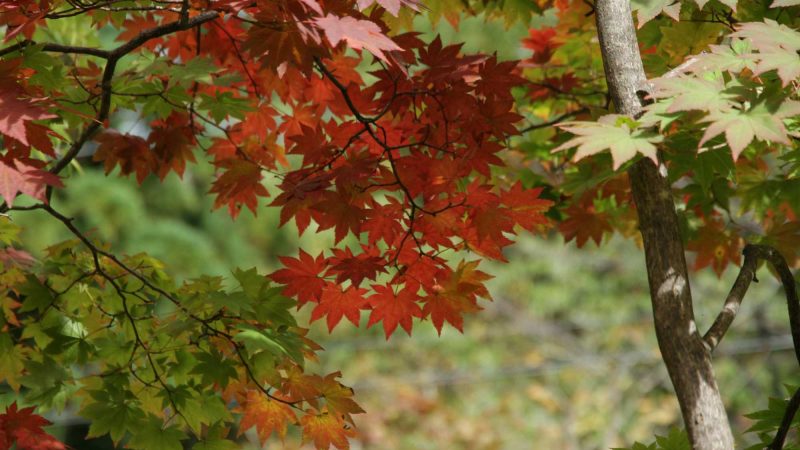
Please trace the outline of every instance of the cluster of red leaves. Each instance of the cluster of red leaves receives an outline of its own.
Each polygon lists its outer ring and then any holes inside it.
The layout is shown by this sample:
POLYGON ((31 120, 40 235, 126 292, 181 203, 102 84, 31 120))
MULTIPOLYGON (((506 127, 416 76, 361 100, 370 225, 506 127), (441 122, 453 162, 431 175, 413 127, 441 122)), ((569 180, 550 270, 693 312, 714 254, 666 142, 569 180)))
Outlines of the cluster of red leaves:
POLYGON ((10 450, 14 445, 17 450, 63 450, 67 448, 63 443, 59 442, 56 438, 44 431, 42 427, 51 424, 46 419, 34 413, 34 407, 17 409, 16 402, 7 407, 5 412, 0 415, 0 450, 10 450))
POLYGON ((556 30, 552 28, 542 28, 540 29, 529 29, 529 37, 522 41, 523 46, 533 51, 533 55, 530 59, 533 63, 540 64, 547 63, 552 57, 555 50, 562 45, 556 41, 556 30))
MULTIPOLYGON (((462 55, 460 46, 444 46, 438 38, 427 44, 412 32, 389 38, 378 7, 369 16, 338 3, 299 0, 276 2, 211 1, 211 9, 255 18, 253 25, 227 15, 204 27, 205 34, 182 32, 149 41, 143 45, 177 60, 208 56, 219 69, 213 77, 244 73, 242 81, 226 86, 198 83, 191 87, 196 94, 251 100, 251 111, 231 124, 215 123, 190 112, 173 114, 165 125, 155 124, 149 138, 106 132, 100 135, 95 159, 104 163, 107 171, 118 165, 123 174, 134 173, 140 182, 151 172, 163 177, 171 169, 181 174, 195 142, 194 135, 215 128, 225 131, 207 149, 219 174, 211 189, 217 207, 226 206, 234 217, 244 207, 256 212, 260 199, 272 195, 264 185, 264 174, 284 171, 290 166, 286 156, 293 155, 300 165, 284 173, 272 205, 280 207, 282 225, 293 219, 302 234, 313 222, 319 230, 333 229, 337 248, 315 258, 303 252, 296 258, 282 258, 286 267, 272 276, 302 303, 315 303, 312 319, 325 318, 331 330, 344 317, 357 324, 364 309, 370 313, 369 325, 382 321, 387 337, 400 325, 410 333, 413 318, 430 318, 440 331, 445 320, 460 329, 462 314, 477 310, 477 298, 486 294, 481 282, 489 277, 476 269, 477 262, 463 262, 454 270, 446 256, 446 251, 470 251, 499 261, 517 226, 533 231, 546 223, 543 214, 552 203, 539 198, 540 190, 524 190, 519 183, 503 190, 489 185, 491 166, 503 165, 496 154, 503 149, 502 139, 517 132, 511 88, 523 84, 514 63, 479 55, 462 55), (344 55, 344 46, 373 54, 381 64, 371 74, 378 80, 367 87, 356 69, 359 59, 344 55), (270 104, 274 97, 283 105, 280 112, 270 104), (463 181, 475 174, 472 184, 463 181)), ((139 31, 166 21, 170 13, 152 14, 126 20, 120 40, 132 39, 139 31)), ((401 3, 377 2, 392 12, 401 3)), ((97 85, 98 80, 86 79, 84 85, 97 85)))
POLYGON ((0 132, 3 136, 5 151, 0 157, 0 198, 8 204, 12 203, 18 192, 43 200, 46 186, 63 186, 59 178, 43 170, 44 163, 40 160, 32 157, 31 150, 36 149, 51 157, 55 155, 50 136, 57 136, 50 129, 36 122, 56 117, 45 109, 45 102, 37 98, 38 93, 26 87, 24 80, 31 72, 21 69, 18 61, 0 61, 0 132))

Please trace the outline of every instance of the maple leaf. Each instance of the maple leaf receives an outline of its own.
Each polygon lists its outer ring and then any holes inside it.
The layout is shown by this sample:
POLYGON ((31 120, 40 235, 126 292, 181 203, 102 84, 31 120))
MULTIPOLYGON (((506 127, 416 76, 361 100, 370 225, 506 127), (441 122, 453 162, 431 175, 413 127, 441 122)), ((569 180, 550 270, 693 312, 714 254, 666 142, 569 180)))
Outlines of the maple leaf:
POLYGON ((148 175, 159 169, 155 154, 151 150, 146 140, 141 137, 129 134, 122 134, 112 130, 106 130, 95 138, 99 145, 93 157, 93 161, 102 161, 107 175, 119 164, 121 174, 126 176, 135 172, 137 182, 141 184, 148 175))
POLYGON ((725 111, 712 111, 702 121, 710 123, 698 144, 698 148, 711 139, 724 132, 726 140, 732 152, 735 161, 741 153, 754 138, 766 141, 788 144, 789 140, 783 121, 784 118, 800 115, 800 102, 789 100, 779 103, 762 100, 752 105, 745 110, 734 109, 725 111))
POLYGON ((316 380, 314 383, 318 390, 320 395, 324 397, 326 405, 329 411, 338 415, 347 417, 352 414, 357 414, 366 412, 352 399, 354 393, 353 389, 342 384, 335 379, 341 377, 341 372, 337 371, 329 374, 324 377, 314 376, 316 380))
POLYGON ((34 407, 23 408, 18 410, 16 401, 6 408, 6 412, 0 415, 0 448, 6 449, 15 443, 18 450, 65 450, 67 447, 42 429, 43 426, 50 425, 49 421, 37 414, 33 413, 34 407))
POLYGON ((375 280, 378 273, 386 273, 385 260, 379 253, 378 249, 374 247, 363 247, 360 254, 354 255, 349 247, 343 250, 339 249, 333 249, 333 255, 329 261, 330 268, 329 273, 336 276, 336 282, 340 284, 346 280, 350 280, 353 286, 359 286, 364 279, 375 280))
POLYGON ((596 212, 594 206, 579 203, 571 206, 564 211, 569 215, 558 224, 558 228, 564 237, 566 243, 574 239, 578 248, 583 247, 590 238, 599 246, 602 241, 603 237, 606 233, 613 233, 613 229, 611 225, 607 214, 596 212))
POLYGON ((493 277, 476 269, 480 261, 476 260, 471 262, 461 261, 456 269, 440 283, 433 286, 430 290, 432 294, 424 298, 423 317, 430 317, 439 335, 445 321, 463 333, 463 314, 480 311, 481 307, 477 303, 477 297, 491 298, 483 282, 493 277))
POLYGON ((341 450, 348 450, 350 447, 347 438, 356 436, 355 431, 349 427, 343 420, 328 412, 323 412, 319 414, 308 413, 300 419, 303 429, 303 442, 313 441, 314 445, 319 449, 328 449, 332 445, 341 450))
POLYGON ((355 326, 359 326, 361 311, 367 304, 364 294, 368 291, 364 289, 353 287, 343 288, 336 284, 329 283, 323 289, 320 301, 312 311, 310 320, 313 322, 325 316, 329 331, 332 331, 341 320, 343 316, 347 317, 355 326))
POLYGON ((329 13, 326 17, 315 19, 315 23, 322 29, 332 46, 336 46, 339 42, 344 41, 352 48, 356 50, 365 49, 383 61, 390 62, 384 51, 397 51, 402 49, 397 44, 385 35, 377 24, 368 20, 360 20, 348 16, 343 18, 329 13))
POLYGON ((501 198, 502 203, 508 207, 507 213, 512 220, 525 229, 532 232, 537 228, 548 223, 548 221, 544 214, 554 203, 549 200, 541 199, 540 196, 542 189, 540 188, 525 190, 522 186, 521 182, 517 182, 508 190, 502 193, 501 198))
POLYGON ((578 148, 572 160, 576 161, 608 149, 611 152, 614 170, 618 169, 623 163, 633 158, 638 152, 657 163, 657 149, 655 144, 663 141, 663 137, 648 129, 631 128, 632 120, 626 116, 615 114, 608 114, 600 118, 595 122, 567 122, 557 126, 577 136, 553 149, 553 153, 576 147, 578 148))
POLYGON ((286 257, 279 257, 280 262, 286 267, 271 274, 269 278, 285 286, 283 292, 288 297, 296 297, 301 305, 308 302, 319 302, 327 282, 321 277, 328 267, 327 260, 321 253, 315 258, 300 248, 298 258, 286 257))
POLYGON ((59 177, 46 171, 30 166, 18 160, 13 161, 11 165, 4 161, 0 160, 0 196, 10 207, 19 192, 44 202, 47 201, 45 194, 46 186, 64 187, 59 177))
POLYGON ((269 398, 260 391, 248 390, 245 401, 242 406, 243 415, 239 425, 238 433, 240 435, 255 425, 260 442, 264 445, 274 431, 283 439, 286 434, 288 423, 297 423, 297 418, 289 405, 269 398))
POLYGON ((694 110, 713 111, 728 110, 733 108, 738 95, 734 92, 727 91, 724 81, 721 77, 707 78, 701 78, 693 76, 677 76, 668 78, 656 78, 650 81, 654 87, 653 97, 658 98, 670 97, 669 104, 666 108, 666 113, 694 110))
POLYGON ((687 244, 687 250, 697 252, 694 267, 696 271, 711 265, 718 277, 720 277, 729 263, 739 264, 741 259, 741 239, 725 229, 723 221, 714 219, 706 222, 697 232, 697 236, 687 244))
POLYGON ((420 3, 416 0, 357 0, 358 9, 363 11, 369 7, 374 3, 378 3, 382 7, 394 16, 397 17, 399 13, 401 6, 409 7, 415 11, 419 11, 420 3))
POLYGON ((331 228, 335 228, 335 243, 338 243, 350 232, 358 236, 365 214, 363 209, 353 204, 345 197, 337 193, 327 191, 323 192, 324 199, 313 205, 314 212, 313 216, 315 220, 319 225, 319 230, 323 230, 331 228))
POLYGON ((800 251, 800 222, 792 220, 782 223, 774 224, 768 229, 764 240, 775 248, 779 249, 786 258, 793 267, 798 258, 798 251, 800 251))
POLYGON ((385 243, 392 244, 395 240, 403 231, 402 221, 401 223, 403 209, 400 201, 394 197, 386 197, 387 204, 381 205, 373 201, 370 208, 366 210, 366 217, 360 228, 362 231, 367 233, 367 239, 370 244, 376 244, 379 240, 383 239, 385 243))
POLYGON ((367 299, 373 308, 366 326, 370 327, 378 322, 382 322, 387 341, 399 324, 406 332, 410 337, 413 324, 413 317, 422 318, 422 310, 416 302, 418 298, 416 289, 408 287, 402 289, 396 295, 390 286, 380 285, 372 285, 372 289, 375 293, 367 299))
POLYGON ((250 161, 242 159, 227 159, 217 163, 218 167, 226 169, 213 183, 210 193, 218 194, 213 206, 217 208, 227 203, 231 216, 235 218, 240 210, 240 205, 245 204, 255 215, 258 204, 258 197, 268 197, 269 193, 262 183, 262 168, 250 161))
POLYGON ((539 29, 529 29, 529 37, 522 41, 524 47, 533 51, 533 56, 529 59, 536 64, 542 64, 548 62, 552 57, 554 52, 561 44, 554 41, 556 34, 556 29, 546 27, 539 29))
MULTIPOLYGON (((26 146, 30 146, 30 129, 26 126, 30 124, 35 120, 43 120, 57 117, 39 106, 39 103, 29 98, 26 98, 24 92, 16 85, 11 85, 8 81, 0 79, 0 133, 16 140, 26 146)), ((0 70, 3 68, 0 64, 0 70)))
POLYGON ((319 377, 303 373, 302 369, 292 364, 286 371, 286 375, 281 386, 281 391, 287 394, 292 401, 306 401, 316 408, 318 404, 317 400, 320 395, 317 384, 319 377))
MULTIPOLYGON (((648 22, 663 12, 674 20, 678 21, 682 3, 671 0, 632 0, 632 8, 637 14, 638 27, 641 28, 648 22)), ((701 8, 707 0, 695 0, 701 8)), ((735 0, 734 2, 734 8, 735 10, 735 0)), ((723 0, 729 2, 730 0, 723 0)))
POLYGON ((193 147, 195 143, 194 134, 185 115, 177 114, 172 114, 166 120, 155 122, 147 141, 156 157, 158 162, 156 172, 160 179, 164 179, 171 169, 180 176, 183 175, 187 162, 196 162, 193 153, 193 147))

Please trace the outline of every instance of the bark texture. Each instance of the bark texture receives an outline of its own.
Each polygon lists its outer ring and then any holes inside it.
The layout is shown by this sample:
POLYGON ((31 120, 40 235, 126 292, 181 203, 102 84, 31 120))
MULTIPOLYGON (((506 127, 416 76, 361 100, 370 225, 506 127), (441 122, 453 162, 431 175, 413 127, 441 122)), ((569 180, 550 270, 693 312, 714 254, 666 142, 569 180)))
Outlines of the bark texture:
MULTIPOLYGON (((643 240, 656 333, 663 360, 666 365, 678 399, 692 447, 697 450, 733 450, 733 437, 713 371, 710 351, 705 345, 695 323, 683 243, 680 236, 677 216, 669 182, 652 161, 643 158, 632 166, 629 173, 643 240)), ((596 19, 605 71, 611 96, 618 112, 635 117, 641 113, 642 105, 637 91, 646 88, 646 77, 639 52, 629 0, 597 0, 595 4, 596 19)))

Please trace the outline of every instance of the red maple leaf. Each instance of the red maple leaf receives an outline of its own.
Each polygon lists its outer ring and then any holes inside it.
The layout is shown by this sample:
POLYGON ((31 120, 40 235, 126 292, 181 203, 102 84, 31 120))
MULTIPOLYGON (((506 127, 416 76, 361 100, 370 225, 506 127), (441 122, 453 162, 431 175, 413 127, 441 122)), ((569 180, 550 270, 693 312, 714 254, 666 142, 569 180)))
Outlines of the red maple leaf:
POLYGON ((351 282, 353 286, 359 286, 364 279, 375 280, 377 274, 386 272, 386 263, 385 258, 381 256, 377 247, 372 247, 362 246, 363 252, 355 256, 349 247, 342 249, 333 249, 333 255, 329 260, 330 269, 329 273, 336 276, 336 282, 340 284, 347 280, 351 282))
POLYGON ((697 232, 697 236, 687 244, 687 250, 696 252, 694 269, 699 270, 710 265, 718 276, 721 276, 728 264, 732 263, 738 265, 741 260, 741 238, 731 230, 726 230, 725 224, 719 219, 713 218, 708 220, 697 232))
POLYGON ((481 307, 477 303, 477 297, 491 298, 483 283, 492 277, 477 269, 478 261, 466 262, 462 261, 453 273, 443 276, 444 280, 434 285, 429 291, 432 295, 424 298, 423 317, 430 317, 435 327, 440 334, 445 320, 459 331, 463 331, 463 314, 480 311, 481 307))
POLYGON ((311 302, 319 302, 326 282, 321 276, 327 269, 327 259, 321 253, 315 258, 300 248, 298 258, 286 257, 279 257, 280 261, 286 267, 271 274, 269 278, 285 286, 283 292, 287 297, 296 297, 300 304, 311 302))
POLYGON ((325 230, 331 228, 335 228, 335 242, 338 243, 350 232, 357 236, 359 235, 361 224, 365 216, 364 210, 354 204, 348 199, 337 193, 330 191, 323 191, 324 199, 313 206, 314 211, 313 215, 314 219, 319 225, 319 230, 325 230))
POLYGON ((383 61, 389 62, 388 58, 384 52, 402 50, 399 46, 384 34, 376 23, 368 20, 361 20, 350 17, 342 17, 329 14, 325 17, 316 19, 315 23, 322 29, 332 46, 336 46, 339 42, 344 41, 352 48, 356 50, 365 49, 383 61))
POLYGON ((111 172, 119 164, 121 174, 126 176, 135 172, 137 181, 141 184, 148 175, 158 169, 158 163, 146 140, 141 137, 129 134, 122 134, 112 130, 106 130, 95 138, 100 145, 93 157, 93 161, 103 161, 106 175, 111 172))
POLYGON ((364 296, 367 290, 353 287, 352 286, 344 289, 338 284, 328 283, 323 290, 319 304, 313 310, 310 318, 312 322, 323 317, 327 317, 327 324, 329 331, 332 331, 341 320, 343 316, 348 318, 355 326, 359 326, 361 309, 364 309, 368 305, 364 296))
POLYGON ((196 162, 192 151, 196 142, 187 115, 174 113, 165 120, 155 122, 147 141, 152 148, 157 160, 157 174, 162 181, 171 169, 180 176, 183 175, 187 161, 196 162))
POLYGON ((367 326, 370 327, 378 322, 382 322, 387 341, 399 324, 410 336, 414 317, 422 317, 422 310, 416 301, 418 297, 415 289, 408 287, 402 289, 396 295, 390 286, 380 285, 373 285, 372 288, 375 292, 369 299, 372 309, 367 326))
POLYGON ((33 413, 34 407, 23 408, 18 410, 16 402, 7 407, 5 413, 0 415, 0 450, 9 450, 15 443, 18 450, 65 450, 67 447, 42 429, 43 426, 51 425, 49 421, 37 414, 33 413))
POLYGON ((46 201, 45 192, 46 186, 64 187, 59 177, 46 171, 28 165, 17 160, 10 163, 4 161, 0 161, 0 196, 10 207, 18 193, 26 194, 41 201, 46 201))
POLYGON ((416 0, 358 0, 357 3, 359 9, 363 11, 374 3, 377 3, 389 12, 394 16, 398 16, 399 12, 401 6, 406 6, 416 11, 419 11, 419 2, 416 0))
POLYGON ((231 216, 235 218, 239 213, 241 205, 245 205, 255 215, 258 204, 258 197, 268 197, 269 193, 262 183, 262 168, 250 161, 242 159, 227 159, 217 163, 217 166, 225 169, 213 183, 210 193, 218 194, 214 204, 215 209, 227 204, 231 216))
POLYGON ((539 197, 542 191, 541 188, 525 190, 520 182, 516 182, 509 190, 502 193, 502 203, 508 206, 509 210, 508 213, 510 218, 519 225, 529 231, 533 231, 537 228, 548 223, 544 214, 553 204, 553 202, 539 197))
POLYGON ((0 66, 0 133, 16 140, 26 146, 30 146, 31 130, 26 126, 35 120, 43 120, 57 117, 41 107, 40 103, 31 98, 16 81, 12 76, 18 64, 14 62, 1 61, 0 66))
POLYGON ((535 52, 530 59, 533 63, 541 64, 548 62, 551 58, 554 52, 561 44, 553 41, 556 34, 555 28, 543 28, 541 29, 529 29, 529 37, 523 40, 523 46, 535 52))

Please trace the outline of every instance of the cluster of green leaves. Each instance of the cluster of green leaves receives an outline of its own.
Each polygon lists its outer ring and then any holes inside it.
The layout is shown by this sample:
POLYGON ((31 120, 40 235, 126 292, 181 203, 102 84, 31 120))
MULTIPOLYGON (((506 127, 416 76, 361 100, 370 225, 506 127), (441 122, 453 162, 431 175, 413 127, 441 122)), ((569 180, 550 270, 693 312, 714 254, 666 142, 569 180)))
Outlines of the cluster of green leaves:
POLYGON ((614 232, 635 237, 635 215, 624 169, 641 157, 662 161, 678 195, 683 236, 694 256, 694 269, 711 266, 719 276, 730 264, 738 264, 744 242, 766 243, 781 249, 793 265, 797 260, 800 228, 796 220, 800 187, 797 181, 799 99, 796 86, 800 71, 797 5, 777 2, 771 10, 751 2, 742 2, 733 10, 721 2, 634 2, 639 22, 639 38, 646 72, 652 76, 647 85, 639 87, 649 102, 644 115, 635 119, 618 117, 604 97, 605 87, 592 25, 577 16, 592 13, 577 2, 557 3, 554 27, 531 30, 531 37, 523 44, 534 53, 523 65, 526 77, 532 81, 520 105, 532 122, 517 145, 534 167, 527 176, 536 183, 546 183, 568 197, 550 215, 557 217, 559 229, 568 240, 575 239, 580 247, 590 239, 598 243, 614 232), (576 117, 581 121, 563 122, 576 117))
POLYGON ((47 409, 63 410, 69 401, 79 402, 82 416, 92 419, 88 437, 109 434, 115 442, 124 442, 129 448, 174 450, 183 448, 181 441, 187 439, 185 427, 202 438, 193 448, 236 448, 228 438, 233 411, 243 416, 240 433, 255 425, 265 440, 274 431, 284 434, 288 424, 298 421, 294 411, 303 412, 309 407, 326 413, 303 422, 304 427, 312 432, 312 440, 320 439, 316 428, 330 428, 330 438, 340 444, 347 433, 339 419, 361 411, 349 398, 353 393, 336 382, 337 373, 324 377, 303 374, 304 363, 319 348, 305 337, 306 330, 299 328, 290 310, 296 304, 254 269, 233 271, 234 288, 225 288, 222 277, 201 277, 176 286, 158 261, 144 254, 116 258, 90 241, 71 240, 47 249, 44 263, 31 272, 32 257, 15 247, 20 229, 5 216, 0 221, 3 304, 3 324, 16 332, 0 334, 0 381, 25 394, 26 401, 47 409), (275 388, 286 394, 272 393, 275 388), (253 380, 267 380, 266 385, 253 380))
POLYGON ((668 435, 664 436, 656 436, 654 442, 648 445, 637 442, 630 448, 618 448, 614 450, 691 450, 691 446, 689 442, 688 437, 685 432, 677 429, 672 429, 668 435))
MULTIPOLYGON (((762 449, 771 444, 776 433, 782 422, 789 403, 789 399, 770 397, 766 408, 749 414, 746 416, 754 422, 748 431, 758 436, 760 442, 747 448, 746 450, 755 450, 762 449)), ((800 449, 800 444, 795 440, 786 443, 783 448, 786 450, 796 450, 800 449)), ((800 425, 800 417, 796 416, 792 420, 790 428, 795 429, 800 425)), ((796 392, 798 388, 797 386, 786 385, 786 390, 791 393, 796 392)))

